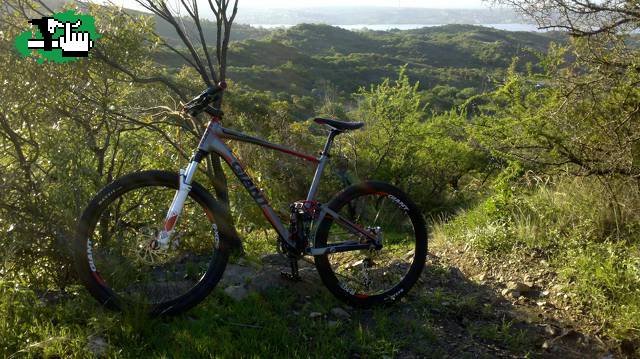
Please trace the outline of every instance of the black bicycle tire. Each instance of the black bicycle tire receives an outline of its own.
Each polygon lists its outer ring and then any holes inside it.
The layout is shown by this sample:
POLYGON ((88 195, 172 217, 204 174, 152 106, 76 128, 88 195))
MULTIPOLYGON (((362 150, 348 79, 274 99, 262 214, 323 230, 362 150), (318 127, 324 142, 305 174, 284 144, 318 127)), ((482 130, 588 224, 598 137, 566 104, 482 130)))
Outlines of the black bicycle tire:
MULTIPOLYGON (((315 256, 315 265, 321 280, 330 292, 339 299, 354 307, 369 307, 394 303, 408 293, 418 280, 425 266, 428 248, 428 235, 426 223, 417 205, 401 190, 394 186, 387 183, 376 181, 369 181, 347 187, 332 198, 327 205, 332 210, 337 212, 349 201, 361 194, 368 194, 382 192, 393 196, 402 202, 408 209, 408 214, 413 224, 416 237, 416 242, 413 262, 405 277, 396 285, 383 293, 365 297, 349 292, 342 287, 331 266, 328 255, 315 256)), ((329 232, 333 221, 325 217, 319 225, 315 238, 315 247, 321 247, 326 245, 329 232)))
MULTIPOLYGON (((162 186, 177 189, 179 185, 180 175, 173 172, 152 170, 131 173, 114 181, 102 189, 89 203, 80 218, 76 234, 74 250, 74 261, 79 278, 91 295, 107 308, 114 310, 124 310, 126 306, 109 287, 103 284, 90 268, 88 252, 88 237, 93 231, 100 216, 110 203, 129 191, 146 186, 162 186)), ((229 232, 228 225, 222 222, 223 215, 223 209, 203 186, 194 181, 189 196, 213 215, 219 230, 219 242, 206 271, 202 278, 186 293, 172 300, 152 305, 147 311, 151 316, 172 315, 181 313, 200 303, 213 289, 222 277, 229 257, 226 242, 229 232)))

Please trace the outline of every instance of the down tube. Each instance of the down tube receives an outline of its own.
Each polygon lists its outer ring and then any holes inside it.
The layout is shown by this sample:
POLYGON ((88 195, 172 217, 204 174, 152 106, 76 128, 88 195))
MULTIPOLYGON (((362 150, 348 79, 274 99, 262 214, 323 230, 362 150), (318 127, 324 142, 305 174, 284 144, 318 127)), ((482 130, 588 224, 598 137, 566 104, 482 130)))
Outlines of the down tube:
POLYGON ((221 156, 230 167, 236 176, 247 190, 256 203, 259 205, 265 217, 271 224, 283 240, 289 242, 289 232, 277 216, 275 212, 266 199, 259 188, 255 185, 253 181, 245 171, 243 166, 224 143, 215 137, 208 147, 221 156))
POLYGON ((236 158, 232 156, 232 160, 229 165, 237 177, 255 201, 260 207, 264 215, 281 237, 284 240, 288 242, 289 238, 289 234, 288 231, 277 216, 275 212, 266 199, 259 188, 258 189, 244 169, 242 165, 236 158))

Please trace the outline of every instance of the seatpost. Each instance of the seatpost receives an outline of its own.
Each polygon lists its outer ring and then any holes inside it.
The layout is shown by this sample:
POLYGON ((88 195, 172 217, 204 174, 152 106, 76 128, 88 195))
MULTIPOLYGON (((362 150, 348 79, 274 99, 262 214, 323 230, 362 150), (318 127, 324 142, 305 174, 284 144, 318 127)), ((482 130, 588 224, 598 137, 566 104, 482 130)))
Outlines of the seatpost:
POLYGON ((323 150, 319 159, 319 162, 312 182, 307 196, 306 200, 310 201, 314 200, 315 196, 316 196, 319 184, 324 168, 329 157, 329 153, 333 143, 334 137, 342 132, 342 131, 336 129, 332 129, 328 137, 323 150))

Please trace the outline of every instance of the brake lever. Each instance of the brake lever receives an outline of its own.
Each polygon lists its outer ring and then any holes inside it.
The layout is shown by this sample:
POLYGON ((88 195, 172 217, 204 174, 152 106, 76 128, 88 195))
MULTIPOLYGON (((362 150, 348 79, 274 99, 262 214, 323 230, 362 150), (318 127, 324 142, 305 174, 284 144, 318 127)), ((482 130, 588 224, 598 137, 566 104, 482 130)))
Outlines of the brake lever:
POLYGON ((193 103, 193 101, 188 102, 183 108, 183 112, 188 114, 192 116, 196 116, 198 112, 199 109, 196 109, 196 105, 198 104, 193 103))
POLYGON ((193 116, 196 116, 203 111, 208 113, 214 116, 222 116, 222 111, 211 106, 209 106, 210 103, 216 101, 221 95, 221 93, 227 88, 226 82, 223 81, 218 84, 218 87, 210 87, 202 92, 192 100, 187 103, 183 108, 183 111, 193 116))

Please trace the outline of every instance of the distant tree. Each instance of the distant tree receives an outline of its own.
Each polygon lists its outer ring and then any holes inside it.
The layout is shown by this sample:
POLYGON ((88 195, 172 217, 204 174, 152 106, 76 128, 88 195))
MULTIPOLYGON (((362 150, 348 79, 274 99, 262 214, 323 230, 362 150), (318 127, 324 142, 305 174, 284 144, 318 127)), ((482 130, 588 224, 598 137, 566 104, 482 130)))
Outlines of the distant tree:
POLYGON ((586 0, 494 0, 495 3, 510 5, 525 15, 535 20, 541 29, 565 29, 575 36, 591 36, 604 33, 617 33, 624 32, 628 33, 640 27, 640 2, 633 0, 604 0, 600 1, 586 0))

